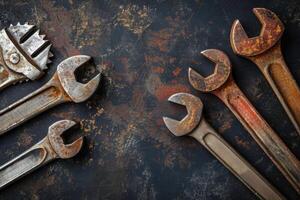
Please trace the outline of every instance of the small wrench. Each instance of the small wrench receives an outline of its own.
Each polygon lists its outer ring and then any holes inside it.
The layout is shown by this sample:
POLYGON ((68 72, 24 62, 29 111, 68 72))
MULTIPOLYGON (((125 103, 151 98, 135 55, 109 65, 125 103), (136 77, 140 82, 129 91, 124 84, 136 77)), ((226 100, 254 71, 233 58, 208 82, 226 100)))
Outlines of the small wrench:
POLYGON ((189 68, 189 80, 192 86, 196 89, 203 92, 209 92, 221 99, 224 103, 233 113, 245 128, 278 168, 299 194, 300 192, 300 162, 263 118, 249 101, 236 84, 231 73, 231 64, 229 59, 226 54, 221 51, 214 49, 210 49, 201 52, 203 55, 216 64, 214 73, 211 75, 205 78, 191 68, 189 68))
POLYGON ((240 155, 224 140, 219 135, 206 121, 202 115, 203 105, 200 99, 190 94, 184 93, 178 93, 171 96, 168 101, 185 106, 188 114, 180 121, 175 120, 167 117, 162 117, 168 129, 176 136, 188 135, 194 138, 199 142, 229 170, 256 195, 261 199, 275 200, 286 199, 262 176, 240 155))
POLYGON ((281 38, 284 31, 284 25, 276 15, 269 10, 262 8, 255 8, 252 10, 262 24, 262 29, 260 35, 249 39, 239 20, 235 20, 232 26, 230 37, 231 44, 233 51, 237 54, 247 58, 256 64, 267 80, 286 112, 297 131, 300 135, 300 90, 285 62, 281 50, 281 38))
POLYGON ((76 78, 74 74, 75 70, 85 63, 90 60, 90 56, 81 55, 77 55, 64 60, 58 65, 57 70, 52 79, 39 89, 9 106, 6 108, 0 111, 0 135, 16 127, 39 114, 46 110, 51 108, 59 104, 72 101, 76 103, 82 102, 88 99, 95 91, 100 81, 100 73, 86 84, 81 83, 76 81, 76 78))
POLYGON ((0 190, 9 184, 18 179, 30 173, 36 169, 46 164, 51 161, 59 158, 63 159, 67 159, 72 157, 76 155, 80 150, 82 146, 83 142, 83 137, 79 138, 70 144, 65 144, 61 136, 64 132, 74 126, 76 122, 69 120, 62 120, 57 122, 50 126, 48 132, 47 136, 28 150, 12 160, 1 166, 0 167, 0 190))

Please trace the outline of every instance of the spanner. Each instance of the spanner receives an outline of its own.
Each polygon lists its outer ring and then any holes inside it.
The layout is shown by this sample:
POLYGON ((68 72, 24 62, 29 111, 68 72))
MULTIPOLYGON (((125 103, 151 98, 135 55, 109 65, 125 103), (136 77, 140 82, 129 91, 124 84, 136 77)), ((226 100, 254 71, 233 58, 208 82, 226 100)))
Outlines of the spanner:
POLYGON ((245 128, 278 168, 299 194, 300 192, 300 162, 280 138, 263 118, 249 101, 236 84, 231 73, 231 64, 229 59, 226 54, 221 51, 214 49, 210 49, 201 52, 203 55, 216 64, 214 73, 211 75, 205 78, 191 68, 189 68, 189 80, 192 86, 196 89, 203 92, 209 92, 221 99, 224 103, 233 113, 245 128))
POLYGON ((59 104, 72 101, 76 103, 82 102, 88 99, 95 91, 100 81, 100 73, 86 84, 81 83, 76 81, 76 78, 74 74, 75 70, 85 63, 91 60, 89 56, 82 55, 78 55, 66 59, 59 64, 56 72, 52 78, 44 86, 25 97, 16 102, 4 109, 0 111, 0 135, 18 126, 26 121, 48 109, 49 109, 59 104))
POLYGON ((232 26, 230 37, 231 44, 233 51, 237 54, 247 58, 256 64, 267 80, 286 112, 297 131, 300 135, 300 90, 285 62, 281 50, 281 38, 284 31, 284 25, 276 15, 269 10, 262 8, 255 8, 252 10, 262 24, 262 29, 260 35, 249 39, 239 20, 235 20, 232 26))
POLYGON ((203 105, 200 99, 190 94, 184 93, 178 93, 169 97, 168 101, 185 106, 188 114, 180 121, 175 120, 167 117, 163 117, 166 127, 176 136, 180 136, 187 135, 196 139, 200 143, 213 155, 244 184, 261 199, 275 200, 286 199, 265 179, 240 155, 223 139, 219 135, 206 121, 202 115, 203 105))
POLYGON ((12 160, 1 166, 0 167, 0 190, 6 186, 16 180, 30 173, 36 169, 46 164, 51 161, 59 158, 63 159, 67 159, 72 157, 76 155, 80 150, 82 146, 83 142, 83 137, 79 138, 70 144, 65 144, 61 136, 64 132, 72 127, 76 124, 74 121, 66 120, 62 120, 57 122, 50 126, 48 132, 47 136, 28 150, 12 160))
POLYGON ((44 73, 43 71, 47 69, 47 64, 51 62, 49 58, 54 55, 50 52, 51 45, 48 40, 45 40, 45 35, 40 35, 40 31, 33 25, 31 25, 26 22, 25 24, 10 25, 9 28, 3 29, 0 32, 0 91, 5 88, 13 84, 27 80, 35 80, 41 77, 44 73))

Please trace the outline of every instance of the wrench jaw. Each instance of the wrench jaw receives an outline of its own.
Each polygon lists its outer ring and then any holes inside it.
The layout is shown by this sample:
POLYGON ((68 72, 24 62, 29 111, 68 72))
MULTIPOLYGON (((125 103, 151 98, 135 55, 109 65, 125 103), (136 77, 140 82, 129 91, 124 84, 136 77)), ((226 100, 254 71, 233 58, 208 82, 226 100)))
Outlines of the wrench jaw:
POLYGON ((256 16, 261 23, 262 24, 262 28, 259 36, 249 38, 239 20, 235 20, 232 26, 230 36, 230 40, 232 48, 235 53, 245 57, 250 56, 254 56, 262 53, 266 51, 275 45, 280 39, 284 31, 284 26, 280 19, 271 11, 264 8, 254 8, 253 11, 256 16))
POLYGON ((69 144, 64 144, 64 142, 61 136, 65 131, 76 125, 76 122, 69 120, 62 120, 55 123, 49 127, 48 136, 47 136, 51 145, 51 146, 55 152, 60 158, 65 159, 73 157, 79 152, 82 146, 83 142, 83 137, 81 137, 69 144))
POLYGON ((91 58, 90 56, 82 55, 78 55, 66 59, 59 64, 57 69, 57 73, 60 81, 65 91, 75 103, 79 103, 84 101, 86 100, 94 93, 98 86, 100 82, 101 75, 100 73, 87 83, 83 84, 77 81, 74 73, 76 69, 88 62, 89 62, 91 58))
POLYGON ((199 123, 201 119, 203 107, 203 105, 200 99, 190 94, 184 93, 177 93, 169 97, 168 101, 177 104, 185 106, 187 110, 187 115, 180 121, 175 120, 167 117, 163 117, 164 122, 168 129, 176 136, 182 136, 187 134, 191 132, 196 128, 199 123))
POLYGON ((221 87, 229 78, 231 74, 231 64, 229 59, 226 54, 219 50, 215 49, 207 49, 209 50, 202 51, 201 54, 216 64, 215 67, 214 73, 208 76, 209 77, 204 77, 200 74, 190 67, 188 73, 189 81, 194 88, 200 91, 205 92, 210 92, 215 90, 221 87))

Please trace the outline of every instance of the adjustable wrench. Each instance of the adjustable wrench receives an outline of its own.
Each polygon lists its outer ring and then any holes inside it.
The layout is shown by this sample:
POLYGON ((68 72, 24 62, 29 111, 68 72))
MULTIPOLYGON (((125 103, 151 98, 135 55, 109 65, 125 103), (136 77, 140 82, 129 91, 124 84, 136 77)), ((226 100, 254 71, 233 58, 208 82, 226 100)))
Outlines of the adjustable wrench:
POLYGON ((171 96, 168 101, 185 106, 188 114, 180 121, 175 120, 167 117, 162 117, 168 129, 176 136, 180 136, 187 135, 194 138, 199 142, 229 170, 257 196, 262 199, 274 200, 285 199, 269 182, 265 179, 223 139, 219 135, 206 121, 202 115, 203 105, 200 99, 190 94, 184 93, 178 93, 171 96))
POLYGON ((46 39, 44 41, 45 35, 41 35, 34 25, 29 25, 26 21, 26 23, 22 25, 19 22, 16 26, 11 25, 6 29, 2 29, 0 32, 0 91, 6 87, 17 82, 21 82, 25 80, 34 80, 39 78, 45 73, 42 71, 47 69, 47 64, 51 62, 49 58, 54 55, 50 52, 51 45, 46 39))
POLYGON ((281 37, 284 31, 284 25, 276 15, 269 10, 262 8, 254 8, 253 11, 263 26, 260 35, 249 39, 238 19, 235 21, 232 26, 230 37, 231 44, 233 51, 237 54, 247 58, 256 64, 267 80, 286 112, 297 131, 300 135, 300 90, 297 84, 287 66, 282 55, 281 48, 281 37))
POLYGON ((203 55, 216 64, 214 73, 211 75, 205 78, 191 68, 189 68, 189 80, 192 86, 196 89, 203 92, 209 92, 213 94, 223 101, 227 107, 228 107, 247 130, 254 139, 269 157, 298 193, 300 193, 300 162, 263 118, 249 101, 236 84, 231 73, 231 64, 229 59, 226 54, 221 51, 214 49, 211 49, 201 52, 203 55))
POLYGON ((14 159, 1 166, 0 167, 0 190, 6 186, 16 180, 30 173, 36 169, 46 164, 51 161, 59 158, 63 159, 67 159, 72 157, 76 155, 80 150, 82 146, 83 142, 83 137, 79 138, 70 144, 65 144, 61 136, 64 132, 72 127, 76 124, 74 121, 67 120, 63 120, 57 122, 50 126, 48 132, 47 136, 28 150, 23 153, 14 159))
POLYGON ((0 110, 0 135, 16 127, 46 110, 51 108, 59 104, 72 101, 76 103, 82 102, 88 99, 95 91, 100 81, 100 73, 86 84, 81 83, 76 81, 76 78, 74 74, 75 70, 85 63, 90 60, 90 56, 81 55, 77 55, 64 60, 58 65, 57 70, 52 79, 39 89, 2 110, 0 110))

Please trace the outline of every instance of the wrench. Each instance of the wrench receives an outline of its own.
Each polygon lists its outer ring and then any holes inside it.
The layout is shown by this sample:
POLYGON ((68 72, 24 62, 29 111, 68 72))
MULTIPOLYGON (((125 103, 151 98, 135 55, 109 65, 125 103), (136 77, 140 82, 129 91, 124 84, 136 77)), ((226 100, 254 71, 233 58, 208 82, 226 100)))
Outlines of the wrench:
POLYGON ((229 170, 256 195, 261 199, 277 200, 282 199, 286 199, 265 179, 243 158, 224 140, 219 135, 206 121, 202 115, 203 105, 200 99, 190 94, 184 93, 178 93, 171 96, 168 101, 185 106, 188 114, 180 121, 175 120, 167 117, 162 117, 168 129, 176 136, 188 135, 194 138, 199 142, 213 155, 229 170))
POLYGON ((35 25, 31 25, 26 22, 26 23, 22 25, 18 23, 0 31, 0 91, 6 87, 7 87, 18 82, 21 82, 25 80, 35 80, 39 78, 45 73, 42 71, 47 69, 47 64, 51 62, 49 58, 54 55, 50 52, 51 45, 48 40, 44 40, 45 35, 40 35, 40 31, 36 29, 35 25))
POLYGON ((100 81, 100 73, 86 84, 84 84, 77 82, 74 74, 75 70, 85 63, 90 60, 90 56, 81 55, 77 55, 64 60, 58 65, 57 70, 53 77, 44 86, 25 97, 16 102, 4 109, 0 111, 0 135, 5 133, 10 130, 16 127, 39 114, 46 110, 51 108, 59 104, 72 101, 76 103, 82 102, 88 99, 95 91, 100 81))
POLYGON ((252 10, 262 24, 262 29, 260 35, 249 39, 239 20, 235 20, 232 26, 230 37, 231 44, 233 51, 237 54, 247 58, 256 64, 267 80, 286 112, 297 131, 300 135, 300 90, 285 62, 281 50, 281 37, 284 31, 284 25, 276 15, 269 10, 262 8, 255 8, 252 10))
POLYGON ((67 159, 72 157, 76 155, 80 150, 82 146, 83 142, 83 137, 79 138, 70 144, 65 144, 61 136, 64 132, 74 126, 76 122, 69 120, 62 120, 57 122, 50 126, 48 132, 47 136, 28 150, 12 160, 1 166, 0 167, 0 190, 9 184, 18 179, 30 173, 36 169, 46 164, 51 161, 59 158, 63 159, 67 159))
POLYGON ((214 49, 211 49, 201 52, 203 55, 216 64, 214 73, 211 75, 205 78, 191 68, 189 68, 189 80, 192 86, 196 89, 203 92, 209 92, 221 99, 224 103, 233 113, 268 156, 291 184, 298 193, 300 193, 300 162, 263 118, 249 101, 236 84, 231 73, 231 64, 229 59, 226 54, 221 51, 214 49))

